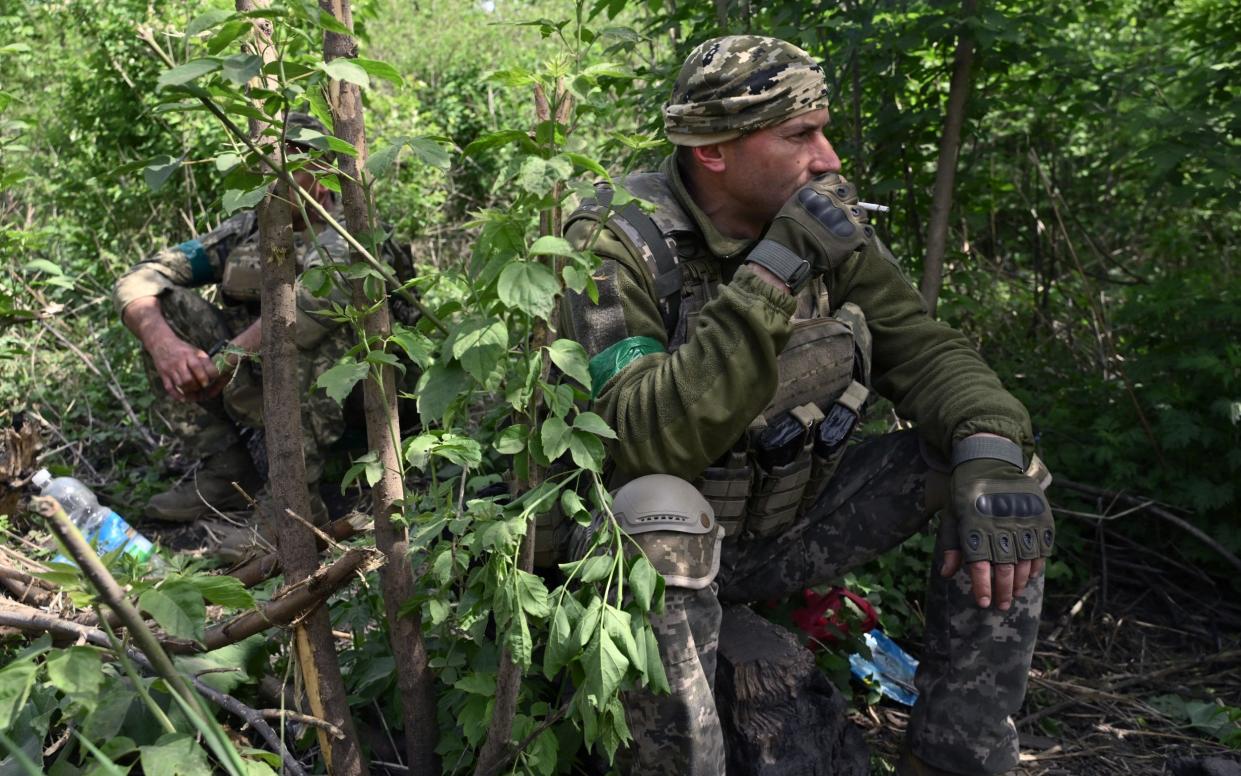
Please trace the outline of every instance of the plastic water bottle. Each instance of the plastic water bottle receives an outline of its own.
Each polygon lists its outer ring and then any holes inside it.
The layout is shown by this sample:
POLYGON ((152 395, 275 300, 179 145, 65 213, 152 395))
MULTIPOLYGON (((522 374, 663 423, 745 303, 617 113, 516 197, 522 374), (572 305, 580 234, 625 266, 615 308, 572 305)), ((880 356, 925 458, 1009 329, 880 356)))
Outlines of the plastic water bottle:
MULTIPOLYGON (((87 540, 94 543, 101 555, 122 548, 124 553, 144 563, 150 563, 155 569, 164 566, 150 541, 131 526, 116 512, 99 504, 97 497, 90 489, 77 479, 70 477, 53 477, 47 469, 41 469, 33 475, 31 482, 43 495, 55 498, 61 505, 71 520, 87 540)), ((71 559, 58 555, 53 561, 73 564, 71 559)))

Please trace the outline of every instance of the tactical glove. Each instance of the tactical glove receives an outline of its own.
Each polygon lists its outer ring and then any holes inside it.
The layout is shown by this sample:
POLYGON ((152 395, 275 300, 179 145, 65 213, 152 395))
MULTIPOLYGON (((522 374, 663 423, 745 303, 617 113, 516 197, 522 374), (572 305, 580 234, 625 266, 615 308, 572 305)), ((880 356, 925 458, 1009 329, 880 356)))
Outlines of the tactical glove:
POLYGON ((955 465, 950 478, 950 499, 939 530, 940 549, 961 549, 965 563, 980 561, 1007 564, 1049 556, 1053 547, 1054 525, 1048 502, 1038 483, 1011 462, 992 458, 974 458, 955 465))
POLYGON ((856 190, 838 174, 831 173, 818 177, 797 191, 781 208, 763 238, 748 255, 747 260, 766 267, 783 280, 796 293, 812 275, 830 271, 865 244, 873 234, 873 228, 866 224, 866 212, 856 206, 856 190))

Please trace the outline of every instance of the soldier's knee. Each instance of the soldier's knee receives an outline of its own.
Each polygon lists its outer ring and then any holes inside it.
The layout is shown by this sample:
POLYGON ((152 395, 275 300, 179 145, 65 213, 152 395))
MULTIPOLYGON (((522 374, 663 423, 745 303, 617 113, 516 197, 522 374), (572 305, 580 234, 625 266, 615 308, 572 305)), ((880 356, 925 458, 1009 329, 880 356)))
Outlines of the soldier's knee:
POLYGON ((711 585, 719 571, 722 532, 716 521, 712 507, 697 489, 684 479, 656 473, 632 480, 617 491, 613 501, 613 513, 619 525, 642 549, 656 570, 662 574, 668 587, 699 590, 711 585))

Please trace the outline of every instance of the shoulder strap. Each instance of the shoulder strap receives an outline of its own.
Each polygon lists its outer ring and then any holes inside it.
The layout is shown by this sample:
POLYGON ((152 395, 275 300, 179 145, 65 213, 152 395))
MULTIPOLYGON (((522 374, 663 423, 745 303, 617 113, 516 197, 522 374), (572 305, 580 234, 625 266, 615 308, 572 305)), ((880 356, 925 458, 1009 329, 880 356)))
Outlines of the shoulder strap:
POLYGON ((581 218, 589 218, 604 224, 636 255, 642 258, 653 279, 654 289, 662 307, 662 315, 667 333, 670 339, 677 324, 680 311, 682 281, 681 270, 676 257, 656 222, 633 201, 618 209, 610 208, 615 192, 608 184, 596 184, 596 198, 586 198, 567 221, 566 225, 581 218))

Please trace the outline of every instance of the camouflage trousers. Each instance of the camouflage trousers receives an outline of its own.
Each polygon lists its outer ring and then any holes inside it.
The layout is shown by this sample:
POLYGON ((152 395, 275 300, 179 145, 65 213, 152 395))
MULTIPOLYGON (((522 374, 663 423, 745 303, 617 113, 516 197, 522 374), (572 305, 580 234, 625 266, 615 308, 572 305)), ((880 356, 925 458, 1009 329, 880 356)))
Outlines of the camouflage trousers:
MULTIPOLYGON (((151 357, 144 352, 143 359, 148 379, 156 398, 156 408, 190 455, 202 460, 243 442, 239 431, 244 428, 262 429, 262 371, 256 359, 248 359, 241 364, 219 397, 198 403, 176 401, 166 394, 151 357)), ((339 327, 312 350, 298 350, 298 388, 301 395, 303 442, 308 482, 317 482, 323 471, 323 451, 340 438, 345 429, 342 407, 322 391, 311 389, 317 377, 333 365, 351 346, 349 328, 339 327)), ((159 297, 164 317, 175 333, 185 341, 207 351, 223 340, 230 340, 257 320, 258 315, 242 305, 215 306, 193 289, 175 288, 159 297)))
MULTIPOLYGON (((712 694, 722 605, 787 597, 811 585, 829 582, 887 552, 924 527, 941 504, 946 486, 946 467, 925 452, 915 432, 902 432, 865 441, 850 448, 818 502, 783 533, 767 538, 726 540, 717 582, 704 590, 666 589, 666 611, 652 618, 672 694, 633 692, 625 697, 627 720, 635 740, 631 747, 632 773, 678 776, 718 776, 725 772, 724 741, 712 694)), ((1007 612, 976 606, 966 570, 948 579, 939 575, 940 561, 936 557, 928 583, 924 646, 916 679, 919 696, 910 718, 906 739, 913 752, 931 765, 960 774, 1000 774, 1014 768, 1018 760, 1018 738, 1011 718, 1022 705, 1042 607, 1043 577, 1033 579, 1007 612)))

